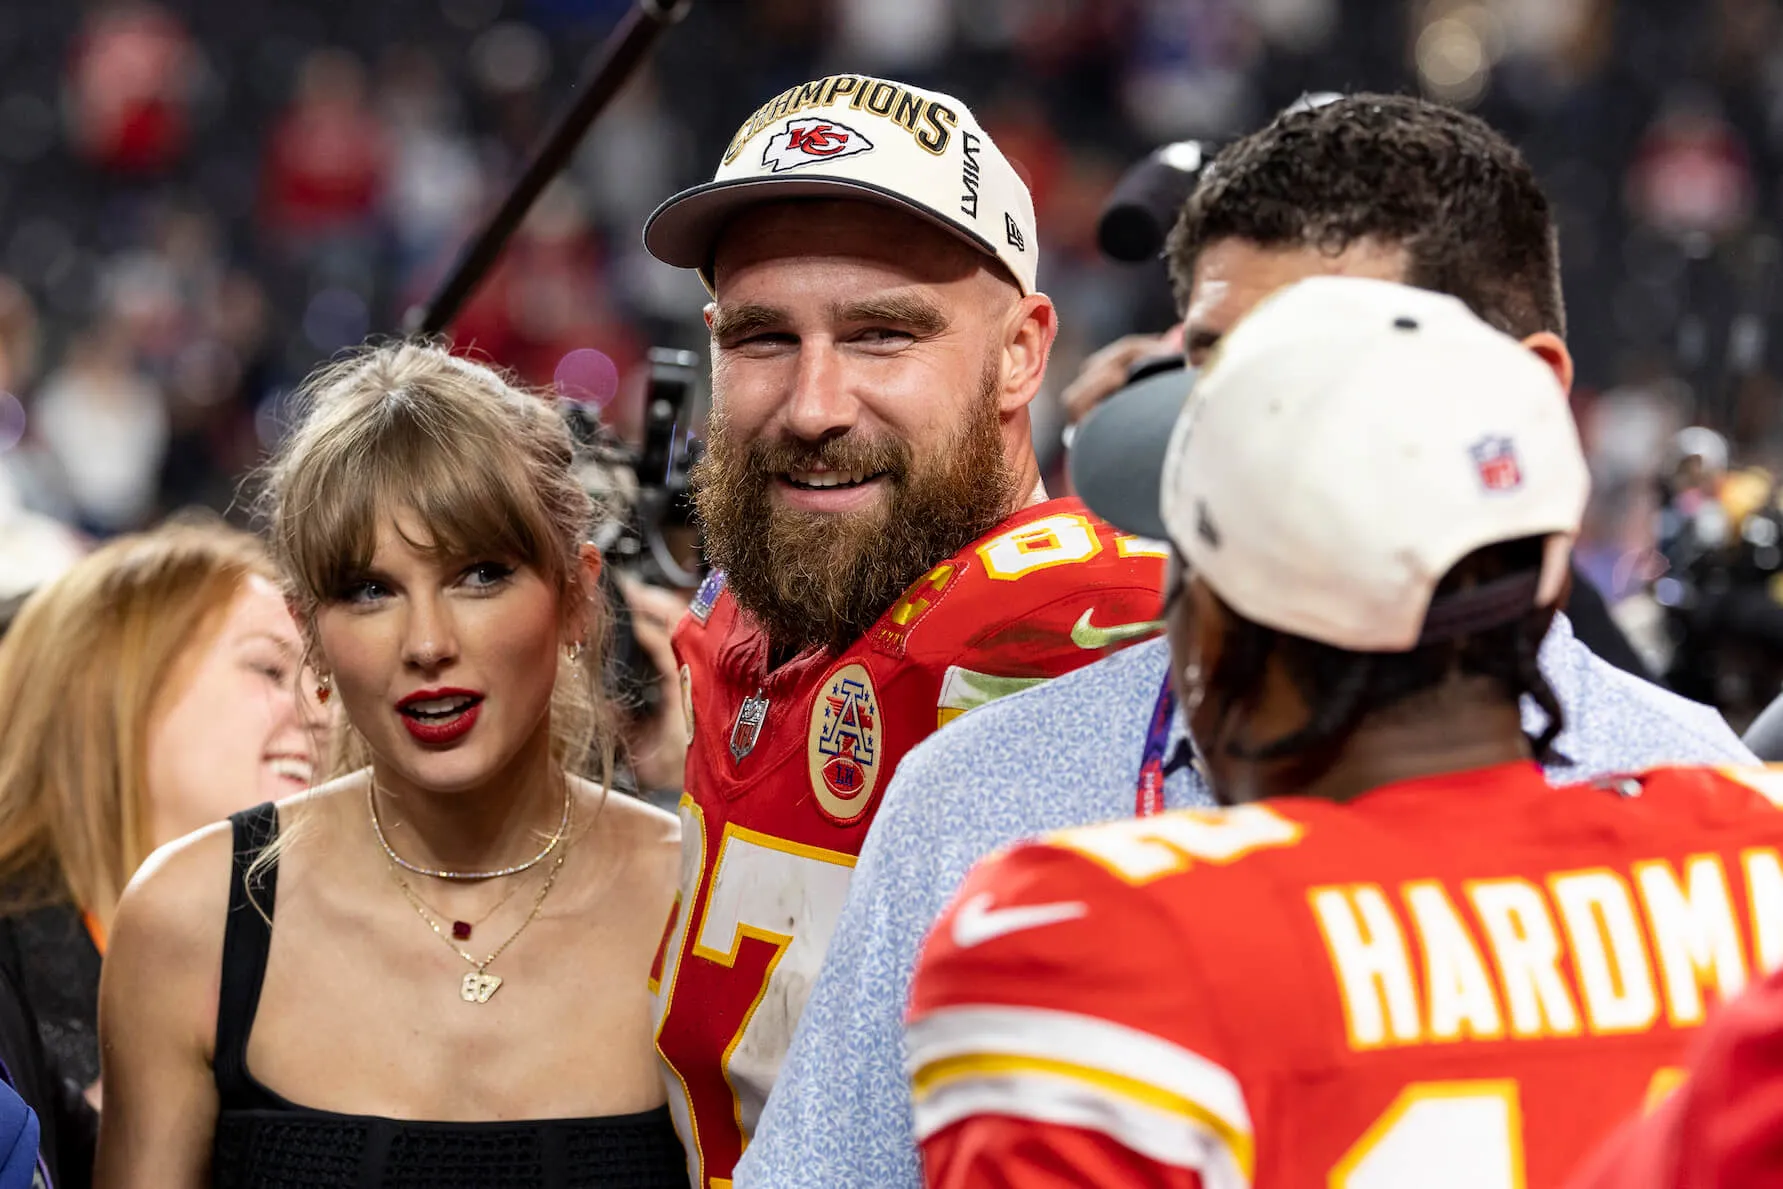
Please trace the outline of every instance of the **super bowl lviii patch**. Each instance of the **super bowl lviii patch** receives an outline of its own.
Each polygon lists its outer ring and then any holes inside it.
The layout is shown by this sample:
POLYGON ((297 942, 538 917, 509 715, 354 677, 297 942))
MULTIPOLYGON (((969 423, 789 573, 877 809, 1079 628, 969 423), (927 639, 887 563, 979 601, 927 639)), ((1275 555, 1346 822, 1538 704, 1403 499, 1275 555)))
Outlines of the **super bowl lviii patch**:
POLYGON ((714 570, 703 580, 689 606, 689 614, 702 625, 708 621, 718 598, 724 588, 726 579, 723 571, 714 570))
POLYGON ((842 666, 828 677, 819 691, 813 707, 808 737, 808 764, 812 786, 820 810, 835 823, 848 826, 862 817, 870 804, 880 775, 882 726, 876 692, 865 666, 857 663, 842 666))

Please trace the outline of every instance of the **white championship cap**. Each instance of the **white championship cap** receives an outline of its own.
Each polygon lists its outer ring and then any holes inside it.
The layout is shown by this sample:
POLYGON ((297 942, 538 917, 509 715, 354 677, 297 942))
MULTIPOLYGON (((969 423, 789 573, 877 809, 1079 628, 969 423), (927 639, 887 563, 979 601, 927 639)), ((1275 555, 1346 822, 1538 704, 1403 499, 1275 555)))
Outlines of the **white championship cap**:
MULTIPOLYGON (((1321 276, 1292 285, 1266 300, 1227 335, 1193 385, 1150 486, 1157 512, 1144 509, 1132 481, 1079 492, 1094 512, 1132 532, 1159 523, 1192 569, 1237 613, 1264 626, 1353 651, 1394 652, 1506 622, 1559 598, 1588 494, 1589 474, 1564 391, 1548 366, 1514 339, 1486 325, 1455 298, 1384 281, 1321 276), (1549 540, 1540 572, 1494 580, 1431 602, 1438 583, 1467 554, 1494 543, 1544 535, 1549 540)), ((1121 454, 1134 458, 1157 432, 1158 399, 1122 404, 1118 396, 1085 425, 1077 440, 1074 474, 1112 472, 1121 454)))
POLYGON ((834 75, 788 89, 760 107, 736 132, 712 181, 668 198, 646 221, 643 238, 648 251, 667 264, 700 270, 709 287, 714 245, 726 222, 745 206, 773 199, 839 197, 883 202, 910 210, 1004 263, 1025 295, 1035 292, 1038 245, 1032 201, 1027 187, 963 103, 949 96, 891 81, 856 75, 834 75))

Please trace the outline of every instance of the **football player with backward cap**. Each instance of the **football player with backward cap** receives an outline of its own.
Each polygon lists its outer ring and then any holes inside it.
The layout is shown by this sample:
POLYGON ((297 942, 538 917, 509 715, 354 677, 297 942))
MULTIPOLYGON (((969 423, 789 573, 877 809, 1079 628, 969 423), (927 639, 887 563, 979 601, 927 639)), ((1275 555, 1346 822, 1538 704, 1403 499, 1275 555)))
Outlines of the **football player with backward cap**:
MULTIPOLYGON (((931 932, 915 978, 907 1034, 916 1123, 928 1185, 1499 1189, 1554 1186, 1619 1118, 1670 1084, 1689 1037, 1711 1006, 1783 959, 1783 823, 1765 770, 1661 769, 1556 789, 1538 766, 1563 724, 1535 654, 1560 599, 1588 491, 1587 464, 1553 370, 1453 298, 1374 279, 1319 277, 1283 289, 1236 325, 1196 381, 1147 498, 1083 488, 1089 506, 1117 525, 1167 536, 1175 555, 1166 611, 1173 681, 1199 762, 1223 808, 1184 810, 1059 831, 981 863, 931 932), (1540 709, 1530 738, 1518 702, 1527 695, 1540 709)), ((1113 403, 1084 426, 1077 450, 1136 452, 1113 403)))
POLYGON ((776 1076, 826 949, 881 792, 905 752, 954 716, 1158 634, 1163 550, 1097 523, 1075 499, 1047 499, 1033 448, 1028 406, 1039 390, 1056 328, 1054 306, 1036 287, 1038 245, 1030 195, 1015 170, 957 99, 884 80, 840 74, 790 89, 765 104, 738 130, 712 182, 670 198, 648 221, 645 242, 662 261, 698 270, 712 293, 713 417, 693 488, 708 557, 717 566, 673 637, 692 740, 686 770, 681 888, 654 970, 659 1051, 695 1186, 727 1185, 776 1076))

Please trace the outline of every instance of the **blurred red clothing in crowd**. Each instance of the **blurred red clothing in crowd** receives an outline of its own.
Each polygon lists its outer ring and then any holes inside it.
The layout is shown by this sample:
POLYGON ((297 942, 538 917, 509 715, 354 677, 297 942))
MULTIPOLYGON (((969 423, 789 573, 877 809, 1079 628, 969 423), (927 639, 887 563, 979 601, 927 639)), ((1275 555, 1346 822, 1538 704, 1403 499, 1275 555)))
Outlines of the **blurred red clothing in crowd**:
POLYGON ((384 125, 368 102, 363 67, 350 55, 338 50, 319 50, 304 63, 292 102, 271 134, 262 177, 262 225, 273 232, 305 237, 365 229, 375 217, 382 199, 390 155, 384 125))
POLYGON ((199 53, 181 22, 169 11, 153 4, 130 2, 102 7, 90 15, 72 48, 67 75, 71 140, 78 153, 105 168, 122 173, 156 173, 175 163, 186 151, 190 137, 190 103, 200 65, 199 53))

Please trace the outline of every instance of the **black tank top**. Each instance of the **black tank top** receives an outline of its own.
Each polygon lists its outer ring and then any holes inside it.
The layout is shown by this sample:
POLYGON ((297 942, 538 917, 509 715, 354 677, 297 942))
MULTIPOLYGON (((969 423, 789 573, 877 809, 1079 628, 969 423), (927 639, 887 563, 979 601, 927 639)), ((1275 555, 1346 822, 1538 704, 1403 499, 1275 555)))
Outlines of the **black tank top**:
POLYGON ((214 1066, 220 1106, 213 1147, 212 1184, 215 1189, 600 1189, 686 1189, 686 1163, 666 1106, 638 1114, 586 1118, 473 1123, 422 1122, 338 1113, 295 1105, 262 1085, 247 1069, 246 1052, 269 952, 277 879, 276 860, 257 872, 251 900, 246 880, 248 868, 278 833, 277 807, 269 802, 232 816, 234 859, 223 951, 214 1066))

